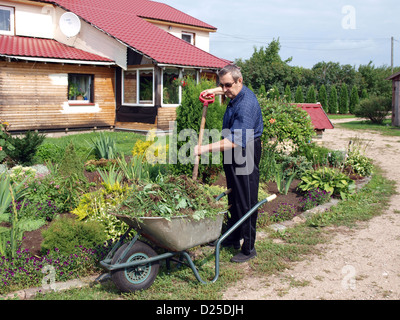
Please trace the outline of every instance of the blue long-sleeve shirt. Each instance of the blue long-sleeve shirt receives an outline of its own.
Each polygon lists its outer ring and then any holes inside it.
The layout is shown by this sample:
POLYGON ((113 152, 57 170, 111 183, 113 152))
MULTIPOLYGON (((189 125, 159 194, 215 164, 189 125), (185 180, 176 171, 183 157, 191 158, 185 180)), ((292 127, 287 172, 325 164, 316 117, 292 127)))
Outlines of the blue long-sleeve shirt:
POLYGON ((226 109, 223 120, 223 137, 244 148, 246 147, 247 142, 261 136, 263 129, 263 122, 261 109, 256 96, 250 89, 243 85, 242 89, 236 97, 230 101, 226 109))

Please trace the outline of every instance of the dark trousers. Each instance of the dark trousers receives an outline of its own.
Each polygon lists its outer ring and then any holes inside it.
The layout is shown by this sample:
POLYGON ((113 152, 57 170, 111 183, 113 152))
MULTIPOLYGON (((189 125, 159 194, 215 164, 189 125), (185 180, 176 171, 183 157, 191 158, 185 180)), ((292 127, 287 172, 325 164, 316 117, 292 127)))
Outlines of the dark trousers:
MULTIPOLYGON (((233 151, 233 156, 228 155, 224 151, 224 169, 226 177, 227 187, 232 189, 232 192, 228 194, 228 201, 231 206, 229 210, 230 214, 226 227, 229 229, 255 205, 258 203, 259 175, 259 166, 261 155, 261 138, 256 138, 255 140, 248 143, 246 148, 236 147, 233 151)), ((244 239, 241 250, 244 254, 248 255, 254 248, 256 233, 256 225, 258 214, 256 210, 248 219, 225 240, 227 244, 231 244, 238 245, 241 239, 244 239)))

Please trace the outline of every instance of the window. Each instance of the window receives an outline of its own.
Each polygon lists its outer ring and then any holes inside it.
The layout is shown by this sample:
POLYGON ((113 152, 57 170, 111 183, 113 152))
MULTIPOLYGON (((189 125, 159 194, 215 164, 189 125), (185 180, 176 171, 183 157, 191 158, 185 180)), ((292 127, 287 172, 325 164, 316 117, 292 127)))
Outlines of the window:
POLYGON ((182 40, 183 40, 193 45, 194 45, 194 34, 192 33, 182 32, 182 40))
POLYGON ((74 102, 83 103, 81 104, 88 103, 94 103, 93 95, 94 91, 93 85, 94 75, 82 74, 68 74, 68 100, 74 102))
POLYGON ((9 35, 14 35, 14 8, 10 7, 0 6, 0 34, 9 35))
POLYGON ((167 68, 163 70, 162 79, 162 93, 163 91, 162 104, 164 106, 177 106, 181 103, 182 95, 182 89, 185 87, 187 80, 184 80, 190 78, 196 81, 197 77, 197 72, 192 69, 167 68))
POLYGON ((154 69, 137 69, 133 70, 124 71, 122 76, 123 76, 122 82, 123 84, 123 99, 122 103, 125 105, 132 105, 147 106, 154 105, 154 69))

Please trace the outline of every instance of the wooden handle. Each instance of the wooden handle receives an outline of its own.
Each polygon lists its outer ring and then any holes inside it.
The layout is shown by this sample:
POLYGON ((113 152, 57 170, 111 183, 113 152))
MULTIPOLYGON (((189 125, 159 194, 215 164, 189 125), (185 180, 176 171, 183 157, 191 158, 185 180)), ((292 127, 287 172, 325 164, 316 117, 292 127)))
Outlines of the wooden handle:
MULTIPOLYGON (((200 148, 203 138, 205 125, 207 112, 208 107, 207 104, 204 104, 203 109, 202 118, 200 127, 198 143, 198 144, 200 148)), ((195 158, 195 162, 193 170, 192 179, 195 180, 197 179, 198 175, 198 169, 200 156, 199 158, 198 154, 195 158)))

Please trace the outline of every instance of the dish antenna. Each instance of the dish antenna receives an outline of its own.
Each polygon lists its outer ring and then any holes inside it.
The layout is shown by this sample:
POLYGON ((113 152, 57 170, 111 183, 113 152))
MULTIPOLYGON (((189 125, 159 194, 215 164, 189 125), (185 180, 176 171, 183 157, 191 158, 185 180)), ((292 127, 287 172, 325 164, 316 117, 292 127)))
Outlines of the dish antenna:
POLYGON ((80 31, 81 27, 81 23, 79 17, 75 14, 71 12, 66 12, 60 17, 59 24, 62 33, 69 38, 72 37, 76 36, 80 31))

